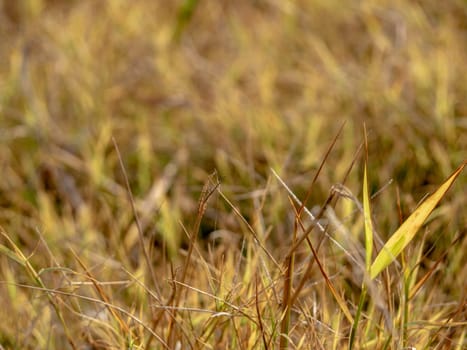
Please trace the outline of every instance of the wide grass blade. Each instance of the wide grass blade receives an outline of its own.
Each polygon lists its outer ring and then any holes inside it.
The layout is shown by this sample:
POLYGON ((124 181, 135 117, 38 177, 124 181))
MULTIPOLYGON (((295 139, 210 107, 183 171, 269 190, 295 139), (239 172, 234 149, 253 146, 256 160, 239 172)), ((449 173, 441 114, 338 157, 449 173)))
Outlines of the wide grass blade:
POLYGON ((412 240, 419 229, 438 203, 464 168, 467 163, 463 163, 438 189, 423 202, 395 232, 381 250, 371 266, 370 273, 371 280, 372 279, 376 278, 380 272, 393 262, 395 259, 412 240))

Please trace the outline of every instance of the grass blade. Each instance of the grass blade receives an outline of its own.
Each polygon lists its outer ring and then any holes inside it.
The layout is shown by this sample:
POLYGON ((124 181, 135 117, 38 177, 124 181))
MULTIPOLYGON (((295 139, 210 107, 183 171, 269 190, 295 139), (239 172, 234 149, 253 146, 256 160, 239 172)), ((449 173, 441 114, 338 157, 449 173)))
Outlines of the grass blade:
POLYGON ((380 272, 393 262, 395 259, 410 242, 424 222, 461 172, 467 163, 463 163, 438 189, 423 202, 395 232, 381 250, 371 266, 370 273, 371 279, 376 278, 380 272))
MULTIPOLYGON (((371 266, 373 247, 373 230, 369 195, 368 186, 367 163, 367 158, 364 165, 363 194, 363 210, 364 220, 365 242, 365 263, 366 271, 370 270, 371 266)), ((362 289, 357 310, 353 324, 351 330, 348 349, 352 350, 354 343, 360 318, 361 316, 367 293, 366 292, 366 288, 364 283, 362 283, 362 289)), ((365 146, 366 144, 366 131, 365 133, 365 146)), ((369 154, 366 152, 366 156, 369 154)))
POLYGON ((5 246, 1 244, 0 245, 0 254, 6 255, 9 258, 13 260, 19 264, 23 267, 26 267, 26 265, 25 261, 17 256, 17 254, 10 249, 5 246))
POLYGON ((349 341, 348 349, 351 350, 353 349, 353 347, 355 340, 357 330, 359 321, 361 316, 367 293, 366 292, 366 288, 364 284, 363 285, 358 306, 354 321, 352 325, 349 341))
POLYGON ((371 267, 372 256, 373 244, 373 231, 371 213, 369 197, 368 191, 367 170, 367 165, 365 161, 364 173, 363 190, 363 212, 364 216, 365 238, 365 244, 366 260, 365 258, 367 272, 371 267))
MULTIPOLYGON (((372 220, 368 187, 368 176, 367 172, 368 157, 368 144, 367 133, 365 123, 364 126, 364 137, 365 155, 364 170, 363 193, 363 209, 364 221, 365 243, 365 263, 366 271, 369 272, 371 267, 372 256, 373 250, 373 231, 372 220)), ((363 296, 366 293, 362 293, 363 296)))

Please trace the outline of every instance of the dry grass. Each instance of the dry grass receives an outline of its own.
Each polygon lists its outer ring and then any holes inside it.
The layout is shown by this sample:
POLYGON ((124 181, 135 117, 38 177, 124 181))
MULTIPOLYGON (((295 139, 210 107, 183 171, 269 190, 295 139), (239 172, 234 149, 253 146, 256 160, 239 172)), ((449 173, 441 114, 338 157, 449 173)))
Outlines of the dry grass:
POLYGON ((464 1, 290 1, 113 1, 0 0, 0 292, 0 345, 7 349, 253 349, 346 349, 461 349, 467 347, 466 179, 462 171, 445 197, 394 262, 374 279, 369 279, 369 265, 402 222, 464 162, 467 145, 466 5, 464 1))

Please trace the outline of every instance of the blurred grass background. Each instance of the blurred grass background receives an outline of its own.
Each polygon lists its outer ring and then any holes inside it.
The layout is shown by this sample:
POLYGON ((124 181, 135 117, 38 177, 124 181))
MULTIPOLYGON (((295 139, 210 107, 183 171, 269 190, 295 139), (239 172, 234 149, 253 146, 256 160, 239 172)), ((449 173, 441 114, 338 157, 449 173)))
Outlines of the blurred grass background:
MULTIPOLYGON (((284 1, 190 1, 2 0, 0 6, 0 225, 38 269, 48 266, 64 266, 76 271, 81 269, 69 249, 75 250, 99 280, 129 280, 121 265, 136 275, 144 268, 135 222, 111 136, 118 144, 155 266, 169 276, 166 260, 179 261, 179 248, 186 249, 188 240, 182 226, 191 227, 196 219, 198 198, 209 175, 215 170, 223 192, 265 240, 267 248, 281 256, 281 242, 289 242, 295 216, 286 195, 271 175, 272 167, 302 199, 325 153, 344 121, 345 125, 307 205, 322 205, 333 184, 341 183, 363 139, 363 123, 368 130, 370 194, 385 188, 372 202, 376 229, 385 241, 428 192, 432 191, 464 161, 467 147, 467 7, 465 1, 284 1)), ((0 259, 1 297, 0 341, 7 347, 26 348, 63 348, 63 333, 53 327, 53 315, 41 293, 14 287, 29 280, 21 267, 2 255, 0 259)), ((426 228, 426 266, 431 266, 446 250, 456 235, 465 234, 466 217, 465 175, 461 175, 426 228)), ((216 194, 207 209, 200 231, 207 254, 238 246, 246 233, 245 227, 225 201, 216 194)), ((465 252, 467 241, 464 237, 450 252, 442 271, 428 283, 437 290, 416 306, 465 300, 465 252)), ((335 210, 356 237, 362 229, 361 218, 349 201, 339 202, 335 210)), ((114 303, 140 310, 136 290, 123 286, 111 288, 114 303)), ((363 169, 359 157, 345 184, 360 199, 363 169)), ((66 282, 53 271, 43 274, 49 286, 62 287, 66 282)), ((92 340, 82 323, 70 324, 71 333, 92 340)), ((70 311, 66 318, 74 319, 78 316, 70 311)))

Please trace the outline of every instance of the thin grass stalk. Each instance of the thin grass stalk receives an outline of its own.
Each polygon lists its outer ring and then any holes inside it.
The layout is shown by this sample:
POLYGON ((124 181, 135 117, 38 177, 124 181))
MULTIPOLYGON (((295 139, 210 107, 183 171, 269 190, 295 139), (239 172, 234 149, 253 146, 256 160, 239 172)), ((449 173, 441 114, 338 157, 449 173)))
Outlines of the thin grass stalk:
MULTIPOLYGON (((283 350, 288 349, 289 339, 290 320, 291 304, 291 297, 293 280, 293 276, 295 255, 295 250, 291 254, 286 257, 285 265, 286 269, 284 277, 284 286, 282 302, 283 304, 281 326, 281 333, 279 349, 283 350)), ((294 228, 293 238, 292 242, 294 243, 296 239, 297 235, 298 217, 296 217, 294 228)))
POLYGON ((404 348, 408 346, 408 329, 409 311, 410 289, 410 273, 411 272, 408 271, 404 272, 404 293, 402 302, 403 306, 402 325, 402 347, 404 348))
MULTIPOLYGON (((185 282, 189 267, 191 266, 191 259, 197 240, 198 233, 201 225, 201 222, 207 207, 207 203, 212 194, 216 191, 220 184, 217 181, 212 184, 212 178, 217 174, 213 173, 208 179, 204 186, 199 200, 197 216, 191 235, 189 235, 189 247, 183 268, 181 277, 179 282, 182 284, 185 282)), ((168 343, 170 346, 173 341, 173 333, 174 325, 176 320, 177 308, 180 303, 182 291, 177 292, 174 293, 173 305, 175 308, 171 313, 171 317, 169 322, 167 334, 168 343)))
POLYGON ((258 276, 256 273, 255 278, 255 307, 258 319, 259 326, 261 334, 261 336, 263 344, 265 350, 268 350, 269 346, 266 337, 266 330, 264 329, 261 312, 260 313, 260 308, 258 294, 259 296, 258 289, 258 276))

